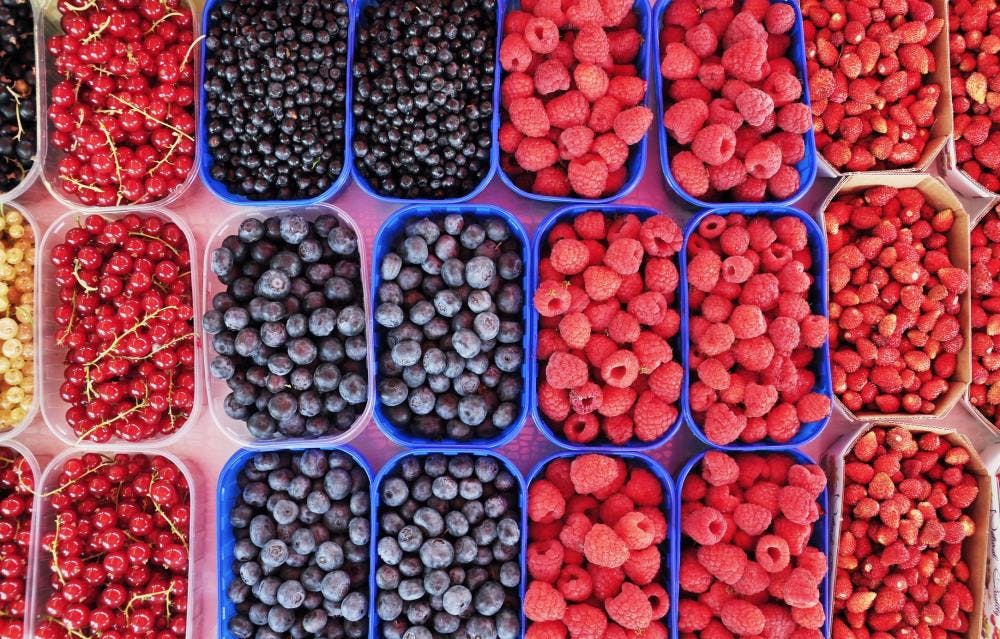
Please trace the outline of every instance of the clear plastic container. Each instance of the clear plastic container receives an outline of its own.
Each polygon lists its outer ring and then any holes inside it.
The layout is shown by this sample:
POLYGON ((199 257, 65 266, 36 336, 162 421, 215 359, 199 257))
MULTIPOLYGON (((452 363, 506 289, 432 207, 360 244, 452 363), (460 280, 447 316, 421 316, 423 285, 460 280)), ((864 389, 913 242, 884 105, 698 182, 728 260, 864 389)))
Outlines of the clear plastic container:
MULTIPOLYGON (((39 122, 45 121, 44 126, 40 125, 39 147, 46 150, 42 159, 41 175, 43 182, 53 197, 65 208, 107 211, 143 207, 164 207, 175 201, 188 190, 196 179, 200 158, 200 147, 195 144, 192 168, 184 181, 165 197, 155 201, 129 204, 124 202, 119 206, 110 207, 88 206, 79 201, 71 194, 65 193, 58 185, 58 161, 65 155, 62 151, 50 148, 49 137, 54 129, 48 117, 49 107, 50 76, 57 78, 53 59, 47 48, 48 37, 63 34, 60 24, 61 15, 58 10, 58 0, 38 0, 36 19, 37 90, 39 95, 39 122)), ((194 43, 190 54, 193 71, 193 93, 192 116, 195 120, 195 131, 197 135, 199 125, 201 70, 201 47, 194 43)), ((191 10, 193 35, 196 43, 200 33, 200 12, 191 0, 180 0, 191 10)))
POLYGON ((164 209, 154 208, 134 208, 130 209, 101 210, 91 209, 69 211, 58 218, 47 229, 41 242, 37 245, 36 290, 41 290, 36 299, 36 331, 39 346, 36 352, 36 396, 40 397, 41 411, 47 426, 61 441, 70 446, 94 446, 93 442, 82 442, 67 423, 65 417, 66 404, 59 395, 59 388, 63 382, 65 348, 58 345, 55 333, 60 329, 53 316, 58 302, 58 290, 54 282, 55 267, 48 258, 53 247, 62 242, 66 232, 86 215, 99 214, 107 220, 120 219, 131 213, 148 216, 152 215, 177 225, 184 235, 191 257, 190 274, 192 286, 193 327, 195 352, 194 365, 194 400, 191 412, 183 424, 173 433, 135 442, 129 442, 116 438, 100 445, 101 449, 120 451, 154 448, 170 445, 195 423, 204 401, 204 389, 202 367, 203 359, 198 352, 201 348, 199 337, 201 333, 201 298, 197 294, 200 278, 197 245, 189 225, 178 216, 164 209))
POLYGON ((42 340, 40 318, 41 308, 41 270, 39 261, 41 244, 41 239, 38 225, 33 216, 24 206, 16 203, 0 203, 0 216, 7 207, 19 211, 30 226, 34 237, 35 250, 34 281, 35 296, 33 312, 34 316, 33 337, 32 349, 35 361, 35 388, 30 408, 24 420, 12 428, 0 433, 0 445, 14 444, 8 441, 18 436, 33 422, 39 411, 41 391, 41 369, 40 356, 42 340))
POLYGON ((25 578, 24 611, 24 638, 33 636, 28 630, 31 623, 35 590, 33 586, 35 582, 35 577, 33 567, 37 560, 39 535, 38 530, 39 519, 38 518, 39 502, 38 498, 41 472, 37 460, 27 447, 15 441, 6 441, 0 444, 0 449, 8 448, 13 450, 26 460, 32 472, 35 495, 33 499, 29 546, 27 559, 28 563, 25 578))
POLYGON ((370 292, 370 268, 368 264, 369 249, 357 223, 341 209, 322 203, 305 206, 270 207, 239 211, 225 219, 209 236, 205 252, 205 281, 203 291, 203 309, 210 309, 212 298, 227 289, 210 270, 211 255, 227 236, 235 235, 241 222, 250 218, 263 219, 274 216, 298 215, 310 220, 323 215, 333 215, 353 230, 358 240, 360 276, 363 299, 362 303, 366 318, 365 333, 368 356, 367 377, 367 402, 362 412, 351 426, 341 433, 314 438, 278 436, 268 440, 257 439, 250 434, 245 422, 229 417, 223 407, 223 401, 230 391, 225 382, 210 376, 209 363, 216 355, 209 335, 201 331, 200 317, 199 328, 203 343, 203 372, 209 400, 208 405, 210 414, 219 428, 240 446, 257 450, 302 447, 317 447, 324 448, 344 444, 361 432, 370 419, 373 405, 374 378, 373 353, 373 322, 370 292))
POLYGON ((0 202, 8 202, 17 198, 29 189, 41 173, 47 153, 47 140, 45 126, 47 119, 46 105, 43 98, 44 90, 42 79, 44 72, 42 57, 44 46, 44 41, 41 30, 41 9, 34 1, 27 0, 33 12, 35 59, 35 91, 36 111, 36 150, 35 159, 32 166, 23 177, 18 185, 6 192, 0 192, 0 202))
MULTIPOLYGON (((48 563, 41 549, 40 539, 55 528, 55 511, 46 495, 57 488, 59 475, 65 462, 88 453, 111 455, 123 452, 102 448, 66 449, 50 461, 40 479, 36 479, 36 494, 33 512, 32 533, 33 537, 28 579, 29 595, 26 605, 27 626, 24 638, 34 637, 37 625, 44 612, 45 600, 51 592, 48 563)), ((199 551, 196 530, 196 520, 200 505, 197 499, 194 479, 190 471, 178 457, 167 451, 139 451, 127 452, 131 455, 144 454, 150 457, 164 457, 181 472, 188 484, 189 523, 187 533, 188 568, 187 572, 188 584, 186 623, 187 635, 192 637, 197 599, 197 580, 194 570, 194 559, 199 551)))

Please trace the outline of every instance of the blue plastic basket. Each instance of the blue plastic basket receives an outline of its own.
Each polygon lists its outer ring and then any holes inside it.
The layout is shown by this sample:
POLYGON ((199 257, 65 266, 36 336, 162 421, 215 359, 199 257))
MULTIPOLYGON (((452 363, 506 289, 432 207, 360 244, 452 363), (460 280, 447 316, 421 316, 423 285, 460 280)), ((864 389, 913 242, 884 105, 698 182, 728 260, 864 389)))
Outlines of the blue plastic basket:
MULTIPOLYGON (((660 40, 664 13, 671 0, 659 0, 654 10, 653 43, 656 68, 655 74, 660 118, 656 118, 659 134, 661 170, 670 188, 686 201, 699 208, 708 208, 729 205, 760 207, 787 206, 797 201, 810 189, 816 178, 817 170, 815 136, 811 127, 803 136, 805 145, 804 156, 796 165, 800 175, 800 187, 791 197, 784 200, 757 203, 734 201, 708 201, 689 195, 678 183, 672 173, 670 166, 670 150, 668 134, 662 116, 666 109, 668 100, 664 92, 664 80, 658 69, 661 59, 660 40)), ((789 34, 792 39, 790 53, 798 72, 797 76, 802 85, 801 101, 807 106, 811 106, 807 73, 803 20, 798 2, 791 0, 771 0, 771 4, 780 2, 791 6, 795 13, 794 26, 789 34)))
MULTIPOLYGON (((198 169, 202 180, 209 190, 222 201, 235 205, 264 207, 310 205, 320 203, 333 198, 347 183, 352 167, 351 136, 353 121, 351 108, 352 88, 351 70, 353 59, 353 48, 356 17, 353 2, 348 1, 348 10, 349 24, 347 38, 346 94, 345 99, 344 156, 343 168, 339 176, 327 190, 315 197, 291 200, 251 200, 245 196, 230 192, 226 186, 211 176, 212 158, 207 143, 207 123, 206 92, 204 87, 205 69, 205 62, 207 58, 207 47, 204 38, 200 45, 201 61, 199 93, 199 103, 198 128, 196 137, 200 158, 198 169)), ((202 23, 205 35, 212 25, 210 18, 212 9, 223 0, 206 0, 203 10, 202 23)))
MULTIPOLYGON (((672 478, 662 465, 642 453, 612 448, 593 449, 586 453, 595 453, 623 459, 628 463, 639 464, 654 474, 660 481, 663 488, 665 503, 664 515, 668 526, 667 538, 660 547, 665 547, 666 557, 663 558, 666 570, 663 580, 663 585, 670 597, 670 608, 666 618, 659 620, 667 627, 669 639, 677 639, 677 607, 679 588, 680 562, 679 544, 680 532, 679 518, 680 514, 679 493, 672 478)), ((562 458, 574 458, 584 453, 580 451, 561 451, 553 454, 540 461, 528 475, 527 483, 528 489, 551 461, 562 458)), ((524 508, 524 532, 528 531, 529 522, 524 508)), ((525 571, 522 581, 522 588, 527 579, 525 571)), ((526 629, 522 625, 522 632, 526 629)))
MULTIPOLYGON (((533 200, 562 204, 597 204, 613 202, 626 195, 634 189, 644 174, 648 150, 649 130, 637 144, 631 146, 627 163, 628 179, 618 192, 609 196, 592 199, 576 197, 560 197, 533 193, 520 188, 502 167, 497 169, 502 180, 514 193, 533 200)), ((638 18, 636 29, 642 36, 644 41, 638 52, 636 67, 640 77, 648 82, 646 94, 640 105, 654 109, 653 104, 650 78, 651 40, 655 40, 655 33, 652 27, 650 4, 645 0, 637 0, 633 6, 638 18)), ((521 8, 519 0, 511 0, 505 4, 505 13, 521 8)), ((496 103, 500 105, 499 96, 496 103)), ((654 111, 654 121, 657 119, 654 111)))
MULTIPOLYGON (((825 489, 817 499, 822 514, 817 522, 813 523, 813 531, 809 545, 820 550, 829 558, 830 542, 828 535, 829 518, 828 501, 828 493, 825 489)), ((822 632, 822 637, 830 637, 832 609, 831 592, 832 583, 828 571, 820 585, 820 599, 826 615, 822 632)), ((748 448, 739 452, 746 454, 780 454, 790 456, 799 464, 817 464, 814 460, 804 453, 794 449, 776 451, 757 448, 748 448)), ((677 495, 683 494, 683 486, 688 476, 701 462, 707 451, 703 451, 690 460, 683 468, 678 477, 677 484, 677 495)), ((675 531, 676 555, 679 563, 682 548, 681 507, 678 503, 675 531)), ((678 604, 680 599, 679 579, 671 583, 675 593, 673 604, 678 604)), ((678 605, 673 605, 672 610, 673 614, 672 619, 676 628, 678 605)))
MULTIPOLYGON (((500 124, 500 83, 501 77, 500 54, 500 44, 504 13, 503 5, 498 2, 496 19, 495 66, 494 74, 493 109, 491 128, 491 146, 489 167, 478 185, 466 194, 457 197, 440 199, 408 199, 379 193, 357 167, 352 154, 349 168, 357 185, 366 193, 377 200, 399 204, 435 204, 440 205, 455 204, 467 201, 478 195, 486 188, 496 172, 499 161, 499 151, 498 132, 500 124)), ((356 45, 357 26, 366 26, 365 8, 378 4, 378 0, 357 0, 352 9, 350 55, 349 60, 353 60, 353 55, 356 45)), ((353 117, 347 121, 349 132, 349 147, 353 134, 353 117)), ((349 96, 348 109, 349 119, 351 116, 353 94, 349 96)), ((350 66, 348 72, 352 75, 350 66)))
MULTIPOLYGON (((530 288, 531 300, 539 285, 539 265, 542 258, 543 245, 553 227, 562 221, 570 221, 587 211, 599 211, 610 217, 634 214, 642 220, 662 213, 652 208, 626 205, 580 205, 558 208, 547 216, 538 226, 533 240, 530 288)), ((578 451, 588 451, 612 445, 602 437, 595 444, 577 444, 568 441, 553 430, 539 410, 537 390, 538 382, 538 361, 536 356, 540 326, 539 315, 532 300, 530 313, 531 323, 530 331, 531 340, 527 357, 531 390, 532 419, 542 433, 553 443, 560 447, 578 451)), ((641 451, 660 447, 676 433, 682 420, 682 411, 678 409, 678 417, 662 436, 651 442, 631 442, 621 445, 614 445, 614 451, 628 450, 641 451)), ((679 308, 681 325, 677 335, 670 341, 671 349, 685 357, 683 350, 686 314, 679 308)), ((677 264, 680 277, 678 287, 681 294, 686 290, 686 281, 682 264, 677 264)), ((682 381, 681 398, 686 395, 686 376, 682 381)), ((682 295, 676 299, 678 304, 683 304, 685 299, 682 295)))
MULTIPOLYGON (((725 215, 763 216, 773 219, 789 216, 795 217, 805 224, 812 260, 810 272, 815 280, 810 292, 810 306, 812 313, 829 318, 826 245, 824 235, 815 221, 799 209, 784 207, 753 208, 733 206, 718 208, 702 212, 691 219, 686 229, 680 260, 681 284, 682 327, 681 350, 685 371, 681 402, 683 415, 694 435, 700 440, 712 448, 735 451, 764 450, 784 450, 796 448, 814 440, 822 431, 831 417, 802 424, 798 433, 787 443, 759 442, 752 444, 733 443, 726 445, 719 445, 709 441, 691 411, 689 397, 690 379, 692 374, 689 361, 690 345, 690 308, 688 303, 687 266, 687 248, 689 239, 704 218, 711 215, 725 215)), ((823 394, 833 400, 829 352, 829 341, 827 338, 814 358, 811 368, 816 377, 814 392, 823 394)))
MULTIPOLYGON (((374 513, 374 486, 372 482, 373 473, 369 465, 359 452, 350 447, 330 447, 305 445, 270 451, 240 449, 228 460, 219 475, 216 502, 217 565, 218 635, 219 639, 236 639, 228 629, 229 620, 236 615, 236 605, 227 597, 227 587, 234 577, 232 569, 234 562, 233 550, 235 543, 235 536, 229 522, 229 514, 242 492, 237 483, 239 474, 255 455, 278 452, 299 452, 312 449, 343 452, 350 456, 360 468, 364 470, 369 481, 369 493, 372 498, 371 513, 374 513)), ((373 597, 372 593, 374 581, 371 573, 369 577, 369 602, 373 597)), ((369 618, 375 612, 370 607, 369 618)), ((373 552, 374 546, 373 540, 370 544, 373 552)), ((375 524, 374 519, 372 525, 373 531, 375 524)))
MULTIPOLYGON (((370 567, 369 637, 375 638, 383 636, 379 631, 380 619, 377 614, 375 576, 378 565, 377 543, 380 537, 379 511, 381 503, 381 485, 397 468, 403 459, 413 456, 421 457, 433 454, 439 454, 450 457, 462 454, 471 455, 475 457, 493 457, 516 479, 519 490, 520 525, 521 529, 519 556, 517 560, 521 571, 521 579, 519 589, 520 601, 524 601, 527 576, 526 558, 527 538, 527 492, 525 480, 514 464, 505 457, 492 450, 471 447, 471 448, 426 449, 416 451, 405 451, 396 455, 387 462, 376 476, 372 494, 373 498, 372 517, 372 537, 370 567)), ((525 621, 523 605, 520 605, 520 635, 524 637, 525 621)))
MULTIPOLYGON (((375 301, 382 281, 380 266, 382 259, 389 252, 394 241, 400 237, 407 222, 415 218, 439 217, 451 214, 458 214, 476 219, 499 218, 505 221, 522 246, 521 255, 525 270, 521 279, 526 301, 533 289, 529 288, 533 274, 528 235, 522 223, 515 217, 503 209, 487 205, 430 205, 411 205, 395 212, 383 224, 376 235, 373 251, 371 282, 371 297, 375 301)), ((393 424, 384 413, 377 389, 380 379, 380 368, 379 363, 383 345, 384 328, 374 325, 373 341, 374 355, 371 364, 374 368, 374 393, 373 397, 374 419, 380 430, 393 441, 404 447, 427 446, 446 448, 451 446, 492 448, 504 445, 513 439, 523 426, 528 414, 528 404, 531 399, 530 357, 533 351, 529 308, 526 302, 522 312, 524 331, 522 342, 525 360, 520 410, 514 422, 498 436, 490 439, 459 441, 451 439, 429 440, 406 433, 393 424)))

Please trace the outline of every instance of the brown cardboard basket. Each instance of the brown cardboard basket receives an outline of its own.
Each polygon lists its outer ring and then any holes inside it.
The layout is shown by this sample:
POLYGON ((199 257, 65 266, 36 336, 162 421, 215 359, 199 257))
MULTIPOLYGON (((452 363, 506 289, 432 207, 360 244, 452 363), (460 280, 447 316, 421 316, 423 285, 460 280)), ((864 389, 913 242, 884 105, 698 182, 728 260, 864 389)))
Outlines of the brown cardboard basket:
MULTIPOLYGON (((995 424, 976 406, 971 401, 971 374, 970 376, 970 386, 967 388, 963 398, 963 403, 966 409, 982 424, 992 432, 1000 434, 1000 426, 995 424)), ((987 213, 996 206, 1000 206, 1000 198, 993 200, 982 210, 975 215, 971 223, 970 230, 970 238, 971 236, 971 230, 975 229, 984 219, 987 213)), ((971 251, 971 238, 970 240, 970 253, 971 251)), ((970 323, 970 335, 971 333, 971 321, 970 323)), ((970 356, 970 368, 971 366, 971 354, 970 356)))
POLYGON ((959 167, 956 157, 954 130, 948 140, 941 155, 941 161, 942 173, 949 185, 961 196, 972 198, 987 198, 994 199, 1000 197, 1000 194, 988 190, 971 177, 968 173, 959 167))
MULTIPOLYGON (((948 0, 930 0, 934 8, 935 17, 940 17, 945 21, 942 30, 931 46, 936 64, 935 71, 929 75, 930 79, 941 87, 941 94, 935 110, 934 121, 930 128, 930 136, 921 156, 913 166, 885 172, 903 174, 926 171, 945 147, 953 133, 954 126, 950 77, 950 56, 948 14, 948 0)), ((842 172, 832 166, 817 148, 817 162, 819 174, 826 177, 837 177, 847 175, 866 175, 875 172, 842 172)))
POLYGON ((990 543, 991 497, 991 477, 982 458, 966 437, 953 429, 936 426, 895 423, 865 424, 859 426, 856 430, 845 435, 829 448, 822 461, 829 478, 831 537, 829 562, 831 581, 835 579, 839 550, 845 479, 844 471, 846 458, 860 437, 876 427, 901 427, 913 433, 935 432, 955 446, 961 446, 969 452, 971 460, 966 469, 978 477, 979 493, 970 514, 976 526, 976 532, 963 544, 963 558, 969 567, 970 575, 968 586, 974 597, 974 607, 969 616, 969 627, 966 635, 967 639, 980 639, 983 626, 984 594, 987 579, 986 566, 987 553, 990 543))
POLYGON ((983 456, 993 490, 990 510, 991 520, 989 533, 989 552, 987 556, 983 612, 983 639, 1000 639, 1000 444, 996 444, 984 452, 983 456))
MULTIPOLYGON (((956 266, 968 272, 970 267, 970 250, 969 217, 958 198, 940 178, 926 174, 914 173, 858 173, 845 176, 833 189, 820 209, 821 224, 825 224, 821 219, 829 205, 838 195, 855 193, 876 186, 890 186, 896 188, 915 188, 921 192, 929 203, 940 210, 949 209, 954 211, 955 221, 949 235, 948 248, 956 266)), ((959 315, 960 329, 964 337, 964 346, 958 354, 956 370, 950 381, 948 390, 938 399, 936 411, 931 414, 883 413, 871 410, 863 410, 856 413, 846 408, 835 393, 835 402, 843 414, 853 421, 921 421, 942 418, 966 393, 971 376, 971 291, 967 290, 963 295, 959 315)))

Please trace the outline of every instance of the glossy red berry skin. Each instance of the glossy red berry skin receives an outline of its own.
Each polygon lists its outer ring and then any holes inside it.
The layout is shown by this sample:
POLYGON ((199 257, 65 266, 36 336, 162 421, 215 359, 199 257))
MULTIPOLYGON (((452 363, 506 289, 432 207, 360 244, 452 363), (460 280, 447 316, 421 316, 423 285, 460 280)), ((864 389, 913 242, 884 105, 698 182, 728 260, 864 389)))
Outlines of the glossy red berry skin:
POLYGON ((0 528, 0 639, 20 639, 25 629, 25 600, 32 513, 33 493, 35 478, 30 464, 17 450, 0 446, 0 528))

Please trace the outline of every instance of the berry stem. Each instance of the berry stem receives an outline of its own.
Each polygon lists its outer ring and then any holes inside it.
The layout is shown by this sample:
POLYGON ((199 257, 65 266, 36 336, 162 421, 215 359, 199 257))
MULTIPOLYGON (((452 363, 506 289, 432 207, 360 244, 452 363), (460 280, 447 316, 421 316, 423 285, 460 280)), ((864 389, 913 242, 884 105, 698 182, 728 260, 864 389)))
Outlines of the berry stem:
POLYGON ((141 237, 153 241, 157 241, 161 243, 175 254, 179 256, 181 252, 161 238, 141 232, 134 231, 127 234, 132 237, 141 237))
POLYGON ((165 306, 144 317, 143 319, 127 329, 119 335, 99 354, 92 360, 84 365, 86 367, 91 367, 115 350, 122 339, 134 333, 141 328, 147 325, 151 321, 155 319, 161 314, 169 310, 176 310, 177 306, 165 306))
POLYGON ((206 35, 202 34, 199 37, 192 41, 180 63, 179 68, 182 69, 185 67, 191 54, 194 49, 202 40, 206 38, 206 35))
MULTIPOLYGON (((177 527, 175 523, 163 510, 159 503, 150 497, 150 500, 157 514, 161 516, 168 525, 171 531, 181 543, 186 550, 188 550, 188 542, 186 537, 177 527)), ((154 470, 152 474, 147 496, 152 492, 153 485, 159 478, 158 473, 154 470)))
POLYGON ((76 444, 79 445, 92 435, 93 433, 118 421, 124 419, 131 414, 148 406, 149 404, 148 397, 144 397, 142 400, 123 412, 96 424, 78 436, 76 444))
POLYGON ((123 610, 127 624, 129 620, 132 606, 136 603, 152 600, 153 598, 161 595, 165 595, 165 611, 166 619, 169 621, 171 617, 171 601, 170 597, 174 590, 174 586, 172 583, 169 587, 162 590, 140 594, 133 595, 123 610))
POLYGON ((83 288, 85 292, 93 292, 97 291, 97 288, 89 285, 83 280, 79 274, 82 266, 78 259, 74 259, 74 264, 73 275, 79 285, 83 288))
POLYGON ((44 498, 50 497, 53 495, 61 493, 67 487, 74 484, 88 476, 112 464, 112 459, 104 455, 101 462, 92 468, 86 471, 78 477, 71 480, 64 484, 60 484, 59 487, 47 492, 42 493, 41 497, 44 498))
POLYGON ((104 30, 110 25, 111 20, 110 15, 98 28, 81 41, 82 44, 89 44, 95 40, 99 39, 104 30))
POLYGON ((110 97, 116 100, 136 112, 150 120, 175 132, 183 136, 189 140, 194 141, 194 138, 176 127, 153 116, 137 105, 117 95, 113 94, 110 97))
POLYGON ((20 115, 21 97, 11 86, 6 86, 5 89, 13 98, 15 106, 14 110, 17 127, 17 134, 12 138, 16 142, 20 141, 24 132, 23 124, 20 115))

